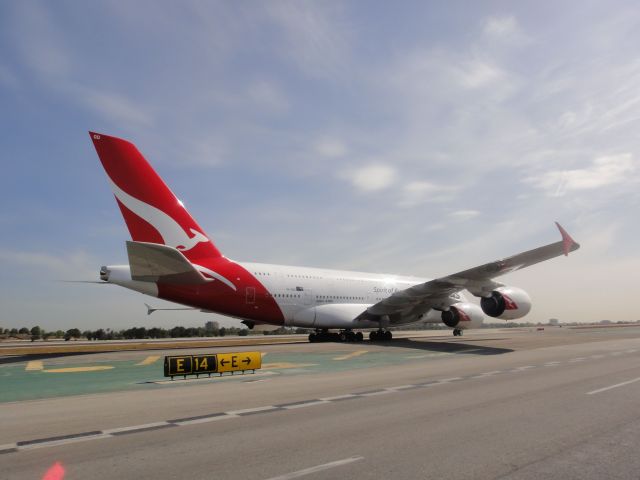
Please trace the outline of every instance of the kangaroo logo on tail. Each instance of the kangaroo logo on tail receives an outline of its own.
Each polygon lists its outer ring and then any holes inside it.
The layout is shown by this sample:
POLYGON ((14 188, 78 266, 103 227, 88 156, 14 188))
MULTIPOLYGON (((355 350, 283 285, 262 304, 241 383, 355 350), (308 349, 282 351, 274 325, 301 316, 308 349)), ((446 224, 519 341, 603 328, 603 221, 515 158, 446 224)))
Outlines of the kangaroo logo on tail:
POLYGON ((195 247, 198 243, 211 241, 204 234, 190 227, 190 231, 194 236, 190 237, 180 225, 171 217, 159 209, 143 202, 130 195, 118 187, 112 179, 108 176, 113 192, 116 197, 125 207, 150 224, 156 229, 163 239, 165 245, 173 247, 181 251, 187 251, 195 247))

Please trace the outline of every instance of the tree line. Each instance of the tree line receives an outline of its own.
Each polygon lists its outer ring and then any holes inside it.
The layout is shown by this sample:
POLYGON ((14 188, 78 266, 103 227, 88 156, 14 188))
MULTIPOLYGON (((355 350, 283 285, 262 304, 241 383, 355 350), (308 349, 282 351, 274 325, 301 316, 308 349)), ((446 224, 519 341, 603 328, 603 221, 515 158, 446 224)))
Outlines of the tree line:
MULTIPOLYGON (((229 327, 220 327, 216 325, 212 327, 190 327, 178 326, 168 329, 157 327, 135 327, 118 330, 100 328, 95 330, 82 330, 75 328, 66 330, 46 331, 37 325, 30 329, 25 327, 19 329, 15 328, 7 329, 0 328, 0 337, 37 340, 62 339, 66 341, 83 339, 92 340, 152 339, 173 338, 212 337, 237 336, 247 336, 250 332, 247 328, 229 327)), ((304 334, 310 331, 306 329, 300 329, 280 328, 275 330, 255 333, 267 335, 298 334, 304 334)))

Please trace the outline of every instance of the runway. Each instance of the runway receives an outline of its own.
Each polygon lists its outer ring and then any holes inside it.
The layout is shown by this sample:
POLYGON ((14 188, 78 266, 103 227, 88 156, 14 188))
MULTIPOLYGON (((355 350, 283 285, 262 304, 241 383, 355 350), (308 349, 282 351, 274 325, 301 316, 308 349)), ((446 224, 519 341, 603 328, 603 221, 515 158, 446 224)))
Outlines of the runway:
MULTIPOLYGON (((381 478, 581 478, 639 478, 640 462, 635 449, 640 432, 640 327, 590 330, 500 331, 466 332, 462 339, 434 336, 403 340, 387 345, 363 344, 311 344, 262 347, 269 357, 311 358, 306 367, 267 370, 260 375, 131 389, 0 404, 0 438, 1 478, 42 478, 47 469, 58 462, 66 471, 66 478, 192 478, 196 479, 381 478)), ((128 352, 99 358, 110 362, 144 359, 144 354, 128 352)), ((70 366, 85 358, 62 360, 70 366)))

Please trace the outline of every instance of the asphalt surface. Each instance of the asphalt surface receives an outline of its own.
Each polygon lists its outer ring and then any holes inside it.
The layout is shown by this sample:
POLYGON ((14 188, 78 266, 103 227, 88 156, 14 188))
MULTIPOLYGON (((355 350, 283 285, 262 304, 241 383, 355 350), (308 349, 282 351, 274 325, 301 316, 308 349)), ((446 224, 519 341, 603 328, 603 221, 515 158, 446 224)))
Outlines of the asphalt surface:
MULTIPOLYGON (((281 345, 261 348, 270 355, 312 356, 326 368, 299 367, 295 374, 280 374, 275 366, 258 375, 221 381, 207 380, 132 390, 0 403, 0 479, 42 478, 49 468, 65 473, 64 478, 146 478, 233 479, 425 478, 472 479, 485 478, 640 479, 640 457, 636 451, 640 432, 640 327, 596 330, 494 331, 466 332, 464 338, 432 337, 404 340, 387 345, 359 344, 281 345), (385 364, 383 358, 402 359, 385 364)), ((135 354, 128 352, 100 358, 113 362, 135 354)), ((81 360, 69 358, 59 360, 72 364, 81 360)))

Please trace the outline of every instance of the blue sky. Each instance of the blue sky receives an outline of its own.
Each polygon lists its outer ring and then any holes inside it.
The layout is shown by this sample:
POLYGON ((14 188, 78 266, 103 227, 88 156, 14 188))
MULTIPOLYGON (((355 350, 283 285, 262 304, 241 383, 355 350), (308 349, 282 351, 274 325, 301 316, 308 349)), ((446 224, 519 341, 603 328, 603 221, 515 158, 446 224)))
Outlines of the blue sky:
POLYGON ((528 289, 535 302, 528 320, 637 320, 640 316, 630 309, 640 279, 638 250, 640 75, 640 11, 635 2, 397 2, 90 2, 27 2, 0 3, 0 203, 0 326, 9 327, 38 324, 46 328, 199 325, 210 316, 195 312, 158 313, 146 318, 143 303, 148 297, 111 286, 62 284, 57 279, 95 279, 100 265, 124 263, 127 233, 86 131, 93 130, 133 140, 226 255, 234 259, 436 277, 557 240, 553 220, 559 220, 584 247, 577 253, 506 277, 504 281, 528 289))

